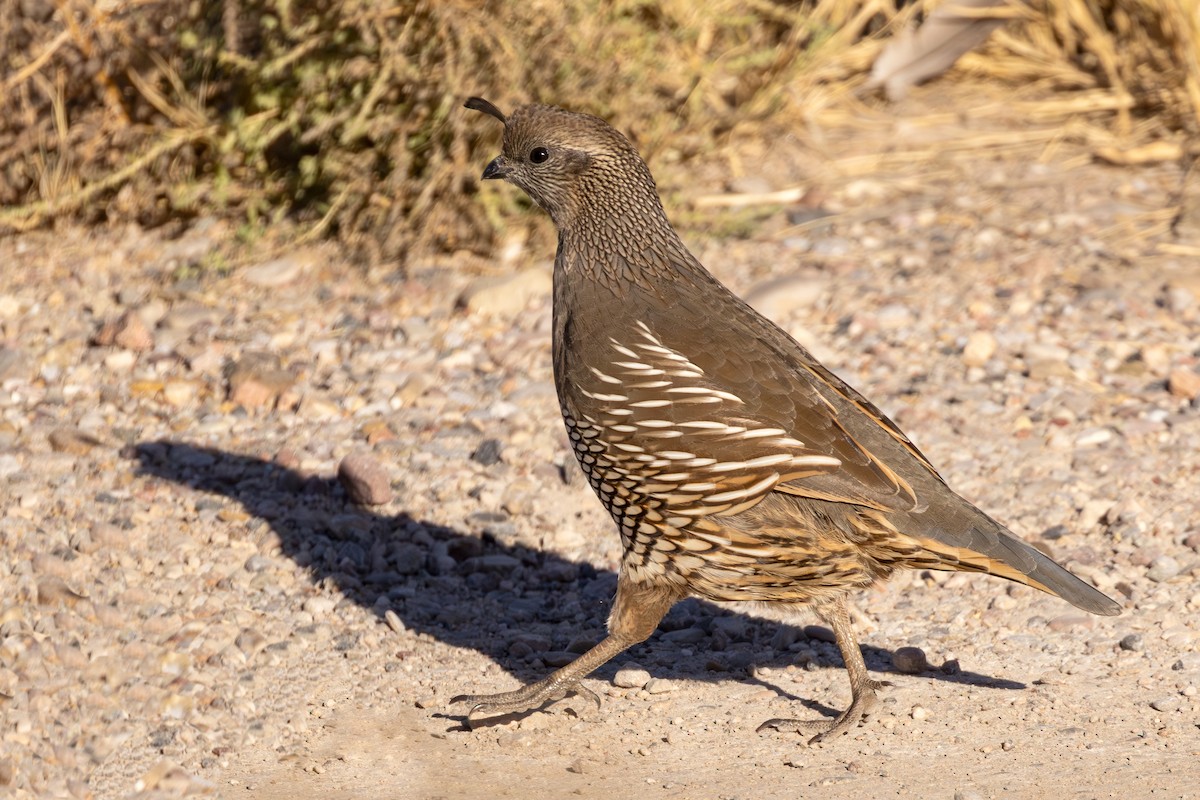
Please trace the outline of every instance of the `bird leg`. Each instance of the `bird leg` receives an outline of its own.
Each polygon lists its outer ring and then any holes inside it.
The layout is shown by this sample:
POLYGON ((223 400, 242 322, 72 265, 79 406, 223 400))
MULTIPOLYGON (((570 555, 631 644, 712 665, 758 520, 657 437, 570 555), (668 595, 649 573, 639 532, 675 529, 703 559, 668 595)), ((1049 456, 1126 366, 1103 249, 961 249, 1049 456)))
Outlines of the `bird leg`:
POLYGON ((842 596, 828 605, 816 605, 817 614, 831 626, 850 678, 852 697, 849 707, 831 723, 825 720, 772 719, 761 724, 757 730, 773 729, 778 731, 817 732, 809 741, 810 745, 844 733, 856 726, 870 711, 876 702, 876 690, 892 684, 870 678, 850 620, 849 606, 846 596, 842 596))
POLYGON ((451 703, 471 703, 467 716, 468 724, 479 717, 509 714, 535 709, 571 694, 583 696, 600 705, 599 697, 580 683, 581 679, 626 649, 647 639, 654 631, 668 610, 683 595, 672 588, 656 585, 636 583, 623 572, 619 578, 614 606, 608 622, 609 632, 605 639, 572 662, 543 679, 514 691, 488 695, 463 695, 452 698, 451 703))

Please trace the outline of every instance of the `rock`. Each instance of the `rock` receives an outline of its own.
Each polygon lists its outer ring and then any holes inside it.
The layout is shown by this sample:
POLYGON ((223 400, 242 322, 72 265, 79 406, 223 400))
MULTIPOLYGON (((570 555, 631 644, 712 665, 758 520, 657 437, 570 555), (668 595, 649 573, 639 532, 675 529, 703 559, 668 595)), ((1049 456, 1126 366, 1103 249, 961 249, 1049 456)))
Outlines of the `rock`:
POLYGON ((968 366, 983 366, 997 351, 997 341, 991 333, 986 331, 974 331, 969 335, 962 354, 962 361, 968 366))
POLYGON ((1141 652, 1144 648, 1144 636, 1140 633, 1131 633, 1124 636, 1119 642, 1120 649, 1135 652, 1141 652))
POLYGON ((469 285, 459 297, 458 304, 470 313, 497 316, 513 316, 521 312, 534 300, 548 297, 552 288, 552 280, 548 271, 540 268, 530 268, 509 276, 478 278, 469 285))
POLYGON ((1047 624, 1051 631, 1062 632, 1078 628, 1084 629, 1088 629, 1092 628, 1094 624, 1092 616, 1083 614, 1065 614, 1051 619, 1047 624))
POLYGON ((1078 524, 1082 530, 1089 530, 1104 521, 1109 511, 1114 505, 1111 499, 1094 499, 1085 502, 1079 513, 1078 524))
POLYGON ((315 617, 326 615, 333 611, 337 604, 336 599, 326 596, 319 595, 308 598, 303 604, 303 609, 311 614, 315 617))
POLYGON ((20 312, 21 308, 21 304, 17 297, 7 294, 0 294, 0 319, 7 318, 16 318, 20 312))
POLYGON ((296 376, 291 371, 280 368, 278 358, 268 353, 247 352, 237 361, 229 372, 229 400, 248 409, 264 407, 271 408, 277 404, 281 395, 295 384, 296 376))
POLYGON ((1167 375, 1171 360, 1171 350, 1163 344, 1152 344, 1142 347, 1139 354, 1147 369, 1154 375, 1167 375))
POLYGON ((547 651, 541 655, 541 659, 547 666, 557 668, 563 667, 571 663, 577 658, 576 654, 566 651, 547 651))
POLYGON ((493 438, 489 438, 480 443, 471 456, 471 460, 484 466, 491 466, 499 462, 502 448, 502 443, 498 440, 493 438))
POLYGON ((382 464, 366 451, 356 451, 343 458, 338 467, 337 477, 352 501, 361 505, 380 505, 390 502, 393 496, 389 476, 382 464))
POLYGON ((420 571, 424 566, 427 553, 425 549, 413 543, 402 543, 396 547, 390 560, 393 567, 399 575, 411 575, 420 571))
POLYGON ((372 445, 382 442, 393 441, 397 439, 396 433, 386 421, 380 420, 374 420, 363 425, 361 431, 368 443, 372 445))
POLYGON ((836 643, 836 637, 833 631, 825 626, 815 625, 808 625, 803 628, 804 635, 809 639, 830 643, 836 643))
POLYGON ((170 309, 163 317, 159 324, 161 329, 176 331, 188 331, 201 324, 215 325, 220 319, 219 315, 214 309, 192 303, 182 303, 170 309))
POLYGON ((19 473, 23 468, 20 460, 17 456, 9 454, 0 454, 0 480, 5 479, 12 475, 19 473))
POLYGON ((48 440, 51 447, 55 452, 60 452, 78 456, 86 455, 95 447, 100 445, 101 441, 89 433, 73 428, 57 428, 49 434, 48 440))
POLYGON ((1196 304, 1196 297, 1189 288, 1182 286, 1176 286, 1168 285, 1166 288, 1166 303, 1168 308, 1174 313, 1181 316, 1189 312, 1196 304))
POLYGON ((890 303, 881 307, 876 314, 876 322, 881 330, 890 331, 899 331, 909 326, 914 318, 912 311, 905 305, 898 303, 890 303))
POLYGON ((1147 573, 1147 578, 1155 582, 1165 582, 1170 580, 1179 574, 1181 568, 1179 562, 1169 555, 1161 555, 1152 562, 1147 573))
POLYGON ((577 636, 567 645, 566 651, 577 654, 582 654, 593 648, 598 643, 595 637, 583 634, 577 636))
POLYGON ((137 362, 137 355, 133 351, 125 350, 118 350, 107 355, 104 360, 105 367, 114 372, 119 372, 131 369, 137 362))
POLYGON ((614 679, 614 685, 621 688, 643 688, 650 682, 651 677, 650 673, 635 663, 630 662, 616 672, 614 679))
POLYGON ((1170 372, 1167 383, 1169 392, 1173 395, 1190 400, 1194 400, 1200 397, 1200 372, 1191 369, 1177 368, 1170 372))
POLYGON ((1114 435, 1111 429, 1103 427, 1093 427, 1084 430, 1076 436, 1074 443, 1077 448, 1083 448, 1099 446, 1113 439, 1114 435))
POLYGON ((260 632, 251 628, 244 628, 237 636, 234 641, 234 645, 245 655, 247 659, 251 659, 264 649, 269 642, 267 638, 260 632))
POLYGON ((520 560, 512 556, 500 553, 478 556, 470 562, 475 571, 482 572, 505 573, 510 572, 520 566, 520 560))
POLYGON ((272 562, 267 558, 257 553, 252 555, 244 562, 243 567, 247 572, 256 573, 266 571, 272 567, 272 562))
POLYGON ((0 382, 16 377, 21 374, 25 367, 25 361, 21 351, 12 347, 4 346, 0 345, 0 382))
POLYGON ((730 616, 726 617, 717 617, 712 620, 712 627, 716 630, 720 630, 732 640, 740 640, 746 638, 746 625, 745 618, 741 616, 730 616))
POLYGON ((661 635, 662 640, 671 642, 675 644, 696 644, 704 640, 707 636, 706 632, 701 628, 695 627, 687 628, 666 632, 661 635))
POLYGON ((1017 607, 1017 601, 1008 595, 999 595, 990 602, 989 607, 996 610, 1003 611, 1011 610, 1017 607))
POLYGON ((1153 700, 1149 704, 1154 710, 1165 713, 1173 712, 1179 709, 1181 705, 1181 698, 1177 695, 1172 695, 1153 700))
POLYGON ((814 305, 826 289, 826 280, 814 277, 795 275, 765 281, 755 285, 744 296, 745 301, 757 311, 772 320, 785 319, 798 309, 805 309, 814 305))
POLYGON ((905 674, 919 674, 929 667, 926 655, 920 647, 899 647, 893 654, 892 658, 893 664, 898 671, 905 674))
POLYGON ((1027 376, 1035 380, 1045 380, 1052 377, 1072 377, 1073 373, 1065 360, 1060 360, 1041 358, 1032 359, 1026 358, 1027 376))
POLYGON ((70 588, 62 578, 53 575, 40 578, 37 582, 37 602, 42 605, 55 605, 61 603, 68 606, 74 606, 76 602, 85 596, 70 588))
POLYGON ((176 408, 184 407, 192 403, 199 393, 200 384, 194 381, 184 380, 170 380, 163 385, 162 392, 163 401, 176 408))
POLYGON ((152 349, 154 345, 153 337, 140 315, 133 311, 128 311, 118 319, 105 324, 97 333, 94 338, 94 343, 99 346, 111 346, 115 345, 127 350, 135 352, 143 352, 152 349))
POLYGON ((924 706, 916 705, 911 709, 910 714, 911 718, 917 721, 921 721, 927 719, 929 715, 928 711, 924 706))
POLYGON ((318 255, 311 251, 300 251, 248 268, 240 273, 242 279, 254 286, 261 288, 277 288, 294 282, 317 263, 318 255))

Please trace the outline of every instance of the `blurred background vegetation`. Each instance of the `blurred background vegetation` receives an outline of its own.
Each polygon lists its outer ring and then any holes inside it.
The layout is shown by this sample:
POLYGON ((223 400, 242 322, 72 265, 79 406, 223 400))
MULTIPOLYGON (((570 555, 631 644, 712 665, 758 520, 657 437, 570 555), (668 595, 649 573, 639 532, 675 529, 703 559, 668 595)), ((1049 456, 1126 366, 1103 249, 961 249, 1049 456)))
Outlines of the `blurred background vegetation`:
MULTIPOLYGON (((232 220, 249 233, 285 219, 302 238, 333 238, 379 264, 420 253, 491 248, 518 193, 476 193, 478 173, 498 146, 496 123, 460 108, 467 95, 482 95, 506 110, 521 102, 548 102, 598 114, 634 137, 653 164, 683 162, 726 145, 731 136, 779 132, 817 110, 888 102, 863 88, 875 57, 893 34, 930 13, 936 1, 897 5, 891 0, 661 0, 524 0, 0 0, 0 234, 66 221, 89 223, 132 221, 147 227, 208 215, 232 220)), ((1033 0, 1004 9, 1011 21, 944 79, 1039 85, 1051 113, 1087 115, 1130 146, 1163 139, 1195 143, 1200 135, 1200 0, 1033 0)))

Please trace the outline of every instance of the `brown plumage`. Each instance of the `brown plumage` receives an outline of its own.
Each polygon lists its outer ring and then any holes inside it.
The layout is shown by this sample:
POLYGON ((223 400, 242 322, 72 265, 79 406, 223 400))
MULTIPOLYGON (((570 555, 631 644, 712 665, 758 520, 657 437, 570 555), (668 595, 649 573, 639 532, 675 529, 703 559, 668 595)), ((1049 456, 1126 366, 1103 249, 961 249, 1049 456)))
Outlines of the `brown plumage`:
POLYGON ((1118 614, 1119 606, 954 493, 897 426, 784 332, 728 291, 688 251, 664 214, 651 173, 628 140, 599 118, 545 106, 525 105, 507 117, 488 102, 473 97, 466 105, 504 122, 503 154, 487 165, 483 178, 506 180, 526 191, 552 218, 560 234, 554 274, 553 368, 564 421, 580 465, 619 527, 624 551, 608 637, 585 655, 545 679, 510 693, 455 698, 473 704, 469 716, 513 713, 537 707, 572 692, 596 698, 579 680, 622 650, 647 638, 674 602, 688 595, 719 601, 744 600, 811 605, 833 628, 851 680, 852 704, 834 721, 771 720, 762 727, 817 730, 813 741, 851 729, 870 708, 879 683, 869 677, 849 620, 847 595, 902 568, 981 571, 1035 587, 1097 614, 1118 614))

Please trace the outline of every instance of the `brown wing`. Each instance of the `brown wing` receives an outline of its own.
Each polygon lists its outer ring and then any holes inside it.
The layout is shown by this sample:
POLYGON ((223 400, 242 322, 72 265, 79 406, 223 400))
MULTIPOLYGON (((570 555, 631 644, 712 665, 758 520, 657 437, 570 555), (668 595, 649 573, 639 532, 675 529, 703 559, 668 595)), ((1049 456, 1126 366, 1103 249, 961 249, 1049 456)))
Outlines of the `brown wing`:
POLYGON ((585 365, 576 365, 564 394, 569 425, 588 441, 590 450, 612 482, 628 485, 635 495, 653 496, 667 515, 686 517, 735 514, 752 506, 779 484, 838 469, 841 461, 794 437, 786 427, 761 418, 723 374, 718 380, 681 350, 669 345, 646 322, 634 319, 624 336, 590 344, 585 365))
POLYGON ((682 517, 735 514, 750 507, 774 490, 888 510, 913 510, 921 506, 909 482, 876 451, 880 439, 909 456, 904 461, 932 474, 932 468, 896 427, 863 398, 823 368, 784 333, 738 301, 736 317, 704 320, 685 301, 674 303, 670 330, 632 315, 623 326, 607 325, 606 331, 620 330, 622 335, 590 339, 569 371, 563 393, 568 413, 591 440, 590 448, 621 481, 662 501, 666 512, 682 517), (746 341, 742 350, 730 350, 730 341, 746 341), (748 321, 757 329, 748 333, 748 321))

